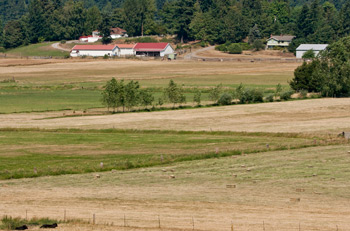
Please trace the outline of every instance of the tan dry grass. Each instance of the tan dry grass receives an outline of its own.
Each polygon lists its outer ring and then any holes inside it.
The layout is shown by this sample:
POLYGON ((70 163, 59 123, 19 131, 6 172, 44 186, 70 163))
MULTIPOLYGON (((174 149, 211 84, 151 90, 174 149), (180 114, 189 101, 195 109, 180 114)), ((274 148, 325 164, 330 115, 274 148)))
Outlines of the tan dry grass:
POLYGON ((42 128, 76 128, 89 129, 93 128, 97 129, 106 128, 131 129, 141 129, 145 130, 152 129, 168 130, 221 131, 274 132, 331 133, 339 133, 345 130, 350 130, 350 99, 346 98, 335 99, 331 98, 318 99, 246 105, 235 105, 231 106, 169 111, 137 113, 131 113, 100 116, 90 116, 50 119, 46 120, 37 120, 48 117, 61 116, 63 112, 59 113, 55 112, 22 114, 0 115, 0 127, 29 128, 37 127, 42 128))
MULTIPOLYGON (((202 77, 208 76, 212 81, 216 80, 217 84, 220 83, 220 76, 226 76, 247 75, 264 75, 263 79, 267 79, 270 75, 275 76, 281 75, 280 81, 273 81, 273 85, 279 82, 284 83, 291 78, 294 70, 299 64, 293 63, 285 63, 277 65, 274 63, 242 63, 220 62, 206 62, 176 61, 172 62, 160 61, 117 60, 95 60, 91 59, 83 60, 73 60, 65 61, 57 61, 57 63, 31 66, 20 66, 21 64, 14 61, 16 66, 1 67, 0 78, 5 78, 14 77, 24 83, 50 84, 55 83, 86 82, 106 81, 112 77, 130 79, 142 80, 188 78, 194 78, 194 83, 200 84, 202 77)), ((265 82, 262 79, 260 83, 265 82)))
MULTIPOLYGON (((112 223, 118 226, 124 226, 123 218, 125 213, 127 226, 142 227, 127 230, 147 230, 143 227, 158 227, 158 215, 160 215, 163 230, 192 230, 192 215, 195 221, 195 228, 199 230, 229 230, 232 220, 236 230, 263 230, 262 224, 264 220, 266 230, 298 230, 299 222, 302 230, 336 230, 336 224, 340 230, 349 230, 350 226, 349 215, 349 173, 345 171, 350 160, 347 146, 337 146, 333 147, 321 147, 292 151, 284 151, 254 154, 235 157, 179 163, 171 166, 118 172, 101 173, 101 178, 95 178, 94 174, 76 175, 4 181, 0 181, 0 214, 24 217, 27 209, 29 217, 35 216, 62 219, 64 209, 67 209, 67 218, 78 218, 91 222, 92 215, 96 213, 96 221, 100 224, 112 223), (236 184, 237 188, 227 188, 226 185, 236 184), (297 193, 298 187, 305 190, 297 193), (175 174, 175 179, 168 178, 175 174), (299 202, 295 201, 296 198, 300 198, 299 202), (318 175, 313 177, 314 172, 318 175)), ((92 230, 91 226, 68 225, 64 230, 92 230)), ((119 230, 119 227, 97 226, 93 230, 119 230)))
POLYGON ((215 50, 216 49, 210 49, 202 52, 198 52, 197 55, 201 57, 218 58, 240 58, 244 59, 247 58, 263 58, 267 59, 276 58, 288 58, 295 59, 295 56, 291 53, 283 53, 282 51, 274 50, 251 51, 245 51, 244 50, 242 54, 230 54, 215 50))

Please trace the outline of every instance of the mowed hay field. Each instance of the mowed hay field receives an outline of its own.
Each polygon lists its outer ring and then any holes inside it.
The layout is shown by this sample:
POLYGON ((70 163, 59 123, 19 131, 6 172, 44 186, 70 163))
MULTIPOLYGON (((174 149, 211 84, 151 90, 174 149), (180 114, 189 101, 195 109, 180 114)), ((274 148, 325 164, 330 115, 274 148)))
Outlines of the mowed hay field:
MULTIPOLYGON (((142 86, 158 90, 166 86, 171 78, 188 89, 195 87, 205 90, 221 83, 228 89, 233 89, 242 83, 249 87, 262 89, 266 93, 272 93, 279 82, 286 90, 297 63, 253 63, 117 60, 72 59, 45 63, 41 60, 8 60, 0 65, 0 113, 0 142, 0 217, 6 215, 25 218, 46 217, 59 220, 68 219, 81 219, 73 223, 59 223, 59 230, 175 230, 285 230, 350 230, 349 141, 337 135, 350 129, 350 100, 346 98, 338 99, 313 99, 282 102, 148 112, 107 114, 99 101, 100 92, 106 81, 112 78, 140 81, 142 86)), ((30 227, 33 231, 39 227, 30 227)))
POLYGON ((295 150, 275 151, 214 159, 183 162, 165 166, 122 171, 114 171, 99 173, 99 179, 94 174, 72 175, 1 181, 0 196, 0 213, 24 217, 27 209, 28 218, 35 216, 63 219, 65 209, 67 218, 79 218, 86 222, 91 221, 94 213, 97 225, 62 225, 62 230, 124 230, 124 225, 131 226, 125 230, 178 230, 193 230, 192 216, 194 221, 195 230, 231 230, 231 221, 235 230, 263 230, 264 225, 266 230, 300 230, 319 230, 350 230, 349 191, 350 187, 348 165, 350 164, 349 145, 339 146, 317 147, 295 150), (162 228, 158 229, 158 215, 162 228), (107 223, 111 226, 102 225, 107 223))

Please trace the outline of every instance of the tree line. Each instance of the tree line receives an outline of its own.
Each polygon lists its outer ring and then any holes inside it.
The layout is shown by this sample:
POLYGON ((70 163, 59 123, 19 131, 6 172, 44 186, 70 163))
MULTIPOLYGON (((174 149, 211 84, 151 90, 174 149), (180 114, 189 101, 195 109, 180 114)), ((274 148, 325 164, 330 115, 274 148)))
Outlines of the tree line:
MULTIPOLYGON (((185 90, 184 86, 180 86, 172 80, 170 80, 168 85, 162 91, 160 96, 156 99, 153 89, 148 88, 142 88, 137 80, 126 83, 123 79, 118 81, 114 77, 105 84, 101 96, 101 103, 114 113, 119 111, 133 111, 137 107, 142 110, 156 110, 155 106, 161 107, 165 103, 170 103, 174 109, 178 104, 181 108, 187 102, 187 98, 185 94, 185 90)), ((252 88, 248 88, 241 84, 235 89, 230 89, 226 88, 221 84, 206 90, 208 100, 213 103, 206 106, 221 105, 242 104, 266 102, 270 102, 284 100, 289 100, 294 92, 290 90, 283 90, 282 86, 278 84, 273 94, 265 96, 261 89, 252 88)), ((203 89, 195 88, 191 88, 190 91, 193 95, 193 102, 198 107, 202 106, 203 89)))
MULTIPOLYGON (((127 30, 129 36, 170 34, 176 35, 179 42, 191 40, 201 40, 212 44, 235 43, 242 42, 248 35, 251 44, 256 40, 266 38, 273 34, 291 34, 297 36, 290 48, 292 50, 301 43, 331 43, 350 34, 350 2, 342 0, 325 1, 315 0, 310 1, 280 0, 180 0, 103 0, 83 0, 77 1, 69 0, 17 0, 18 5, 23 7, 7 8, 9 12, 15 12, 21 16, 5 17, 5 26, 1 22, 0 34, 2 43, 5 48, 11 48, 30 43, 34 43, 42 41, 53 41, 76 39, 83 35, 90 35, 93 30, 114 27, 120 27, 127 30)), ((9 2, 1 7, 9 6, 9 2)))

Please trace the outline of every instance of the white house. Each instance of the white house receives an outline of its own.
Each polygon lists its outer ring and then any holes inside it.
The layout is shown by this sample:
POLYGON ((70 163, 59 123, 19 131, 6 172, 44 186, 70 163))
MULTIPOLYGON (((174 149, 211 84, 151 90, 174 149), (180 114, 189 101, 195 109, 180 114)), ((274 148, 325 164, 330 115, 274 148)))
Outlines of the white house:
POLYGON ((273 49, 275 47, 288 47, 291 42, 295 37, 296 36, 290 35, 284 35, 276 36, 270 35, 272 36, 268 39, 267 40, 267 48, 269 49, 273 49))
POLYGON ((135 44, 116 44, 117 48, 118 46, 118 51, 117 55, 120 56, 135 56, 135 49, 134 51, 135 44))
POLYGON ((87 56, 99 57, 107 55, 109 56, 113 56, 118 55, 118 47, 115 45, 75 45, 72 49, 70 53, 71 58, 72 57, 87 56))
POLYGON ((103 38, 100 36, 94 36, 90 35, 88 36, 81 36, 79 39, 80 42, 85 42, 92 43, 97 41, 103 38))
POLYGON ((111 28, 110 30, 111 38, 114 39, 124 37, 128 37, 127 33, 125 32, 127 31, 121 28, 117 27, 115 28, 111 28))
POLYGON ((134 48, 135 52, 136 55, 145 56, 152 56, 156 57, 158 56, 163 57, 170 54, 174 54, 175 52, 171 45, 168 43, 137 43, 134 48))
POLYGON ((320 51, 325 50, 327 48, 328 44, 301 44, 301 45, 297 47, 296 52, 296 58, 302 58, 302 57, 306 51, 313 50, 313 51, 315 54, 316 57, 318 55, 320 51))

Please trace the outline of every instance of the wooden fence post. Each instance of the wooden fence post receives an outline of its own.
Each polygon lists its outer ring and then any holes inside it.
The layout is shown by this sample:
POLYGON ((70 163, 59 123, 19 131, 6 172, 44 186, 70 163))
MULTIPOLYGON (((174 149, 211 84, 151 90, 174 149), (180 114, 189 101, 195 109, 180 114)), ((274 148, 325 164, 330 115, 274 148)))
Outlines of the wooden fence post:
POLYGON ((157 227, 161 228, 160 216, 158 214, 158 222, 159 226, 157 227))

